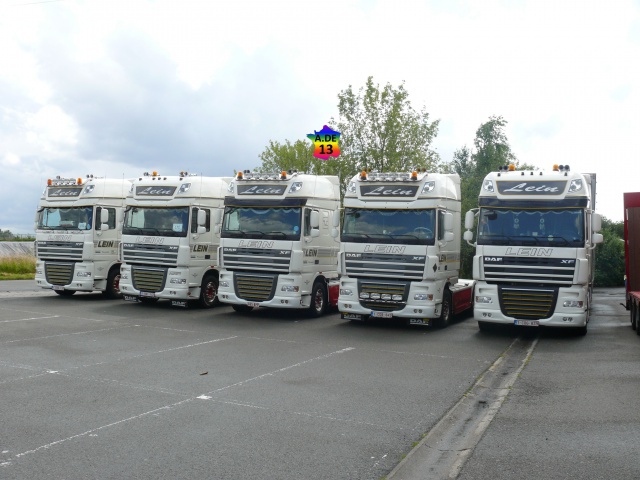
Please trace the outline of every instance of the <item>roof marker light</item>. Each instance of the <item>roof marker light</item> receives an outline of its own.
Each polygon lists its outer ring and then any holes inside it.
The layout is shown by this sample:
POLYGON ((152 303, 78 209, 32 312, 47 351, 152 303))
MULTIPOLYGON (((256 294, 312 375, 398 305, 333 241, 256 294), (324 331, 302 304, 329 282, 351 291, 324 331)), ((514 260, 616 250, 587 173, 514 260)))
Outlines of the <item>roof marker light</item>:
POLYGON ((510 171, 515 171, 516 169, 514 164, 509 164, 508 169, 510 171))

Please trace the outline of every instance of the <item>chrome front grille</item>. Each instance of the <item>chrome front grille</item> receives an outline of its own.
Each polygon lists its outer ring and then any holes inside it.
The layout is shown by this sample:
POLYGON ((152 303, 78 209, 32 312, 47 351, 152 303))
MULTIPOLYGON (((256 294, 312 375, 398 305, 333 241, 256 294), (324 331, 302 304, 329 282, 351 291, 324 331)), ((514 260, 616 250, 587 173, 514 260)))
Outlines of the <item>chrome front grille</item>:
POLYGON ((167 269, 152 268, 132 266, 132 279, 134 288, 141 291, 150 292, 158 292, 163 290, 165 282, 167 269))
POLYGON ((576 259, 568 259, 541 257, 508 257, 484 256, 483 260, 485 280, 489 283, 516 283, 566 285, 572 285, 574 276, 576 263, 576 259))
POLYGON ((270 300, 274 297, 275 287, 277 283, 277 275, 262 275, 240 274, 236 273, 234 276, 235 290, 238 297, 245 300, 259 302, 270 300))
POLYGON ((42 241, 36 241, 36 255, 38 259, 45 260, 63 260, 82 261, 83 247, 83 242, 42 241))
POLYGON ((357 253, 347 252, 344 256, 346 272, 349 277, 354 278, 372 278, 405 279, 422 280, 427 259, 425 255, 379 254, 381 253, 357 253))
POLYGON ((359 301, 362 306, 369 309, 379 311, 394 311, 403 309, 406 305, 408 292, 408 283, 402 282, 382 282, 378 283, 362 281, 358 282, 359 301))
POLYGON ((176 266, 178 255, 178 245, 156 245, 150 244, 128 243, 123 243, 123 262, 130 264, 159 265, 162 266, 176 266))
POLYGON ((291 260, 291 250, 286 250, 254 248, 223 247, 223 255, 224 265, 226 269, 234 271, 241 270, 259 271, 279 273, 288 273, 291 260))
POLYGON ((558 288, 499 287, 498 291, 501 310, 504 315, 518 319, 525 319, 536 320, 548 318, 553 314, 558 292, 558 288))
POLYGON ((74 263, 45 262, 45 274, 47 282, 53 285, 67 285, 71 283, 73 277, 74 267, 74 263))

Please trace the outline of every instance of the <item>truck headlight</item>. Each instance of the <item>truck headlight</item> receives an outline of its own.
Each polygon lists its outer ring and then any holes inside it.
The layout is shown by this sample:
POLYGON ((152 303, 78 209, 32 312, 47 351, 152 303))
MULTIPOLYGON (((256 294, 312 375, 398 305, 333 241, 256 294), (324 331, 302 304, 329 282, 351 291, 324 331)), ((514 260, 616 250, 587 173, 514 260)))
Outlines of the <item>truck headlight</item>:
POLYGON ((187 280, 183 278, 173 278, 169 280, 171 284, 179 284, 181 285, 186 284, 187 280))
POLYGON ((43 274, 43 270, 42 268, 38 268, 37 270, 36 268, 36 273, 39 274, 43 274))
POLYGON ((340 295, 349 296, 351 296, 353 293, 351 289, 340 289, 340 295))
POLYGON ((77 278, 78 277, 91 277, 91 272, 86 272, 80 271, 76 273, 77 278))
POLYGON ((229 286, 229 282, 227 281, 220 281, 219 284, 220 287, 224 287, 228 288, 229 286))
POLYGON ((286 292, 299 292, 299 286, 287 285, 281 287, 281 291, 286 292))
POLYGON ((488 296, 476 296, 475 298, 475 302, 478 303, 485 304, 489 304, 493 303, 492 297, 488 296))
POLYGON ((584 303, 583 301, 569 300, 571 301, 564 301, 563 303, 563 307, 574 308, 582 308, 584 303))
POLYGON ((433 299, 433 294, 415 294, 414 296, 414 300, 425 301, 432 301, 433 299))
POLYGON ((129 279, 129 274, 127 273, 121 273, 121 279, 125 279, 123 280, 129 279))

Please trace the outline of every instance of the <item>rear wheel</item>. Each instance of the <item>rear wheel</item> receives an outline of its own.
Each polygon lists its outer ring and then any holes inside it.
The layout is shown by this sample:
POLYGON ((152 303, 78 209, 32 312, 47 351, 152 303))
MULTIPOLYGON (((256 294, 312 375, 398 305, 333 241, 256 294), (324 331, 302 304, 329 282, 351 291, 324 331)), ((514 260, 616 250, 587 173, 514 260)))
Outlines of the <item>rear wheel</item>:
POLYGON ((587 333, 588 328, 586 324, 585 326, 582 327, 578 327, 576 330, 576 335, 579 336, 585 336, 587 333))
POLYGON ((632 322, 632 326, 635 325, 636 334, 640 336, 640 307, 634 302, 632 310, 633 319, 632 322))
POLYGON ((241 313, 245 313, 250 312, 254 308, 247 305, 236 304, 232 304, 232 307, 234 311, 241 313))
POLYGON ((325 313, 327 301, 327 292, 324 283, 320 282, 316 282, 313 286, 311 295, 311 299, 308 311, 309 316, 314 317, 319 317, 325 313))
POLYGON ((74 290, 54 290, 56 294, 60 295, 61 296, 71 296, 77 292, 74 290))
POLYGON ((107 281, 106 289, 103 293, 104 296, 111 299, 121 298, 122 296, 119 286, 121 277, 120 272, 119 266, 111 269, 108 276, 107 281))
POLYGON ((441 312, 440 317, 435 321, 437 328, 442 328, 446 327, 450 324, 452 315, 451 308, 451 293, 447 287, 444 292, 443 297, 441 308, 441 312))
POLYGON ((219 287, 218 278, 214 275, 207 275, 203 280, 201 287, 200 295, 198 300, 198 304, 202 307, 206 308, 210 308, 218 304, 219 304, 218 295, 218 285, 219 287))

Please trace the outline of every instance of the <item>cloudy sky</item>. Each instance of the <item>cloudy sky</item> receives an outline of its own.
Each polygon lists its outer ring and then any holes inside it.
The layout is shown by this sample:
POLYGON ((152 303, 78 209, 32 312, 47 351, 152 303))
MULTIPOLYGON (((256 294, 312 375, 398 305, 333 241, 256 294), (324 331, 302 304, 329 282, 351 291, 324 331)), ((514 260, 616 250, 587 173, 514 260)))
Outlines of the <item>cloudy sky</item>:
POLYGON ((454 150, 473 144, 476 129, 495 114, 508 120, 506 132, 517 159, 544 169, 558 163, 598 175, 597 211, 614 221, 622 220, 622 191, 640 191, 637 144, 640 138, 640 0, 428 0, 222 1, 206 0, 0 0, 0 211, 0 228, 19 233, 32 233, 34 212, 47 178, 85 176, 134 177, 152 169, 169 176, 183 169, 213 176, 231 175, 234 169, 253 168, 269 140, 299 140, 337 116, 337 94, 351 85, 357 91, 371 75, 376 83, 397 86, 403 81, 416 111, 423 107, 441 124, 434 145, 444 161, 451 161, 454 150))

